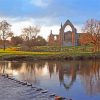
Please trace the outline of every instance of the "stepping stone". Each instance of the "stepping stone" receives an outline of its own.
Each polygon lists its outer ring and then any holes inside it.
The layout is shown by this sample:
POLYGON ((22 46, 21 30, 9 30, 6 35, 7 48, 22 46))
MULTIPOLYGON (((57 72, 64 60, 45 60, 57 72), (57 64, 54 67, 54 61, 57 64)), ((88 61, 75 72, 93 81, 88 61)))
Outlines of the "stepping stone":
POLYGON ((48 96, 53 97, 57 95, 53 93, 48 96))
POLYGON ((35 91, 40 91, 44 89, 39 88, 35 91))
POLYGON ((37 87, 33 86, 31 87, 35 89, 37 87))
POLYGON ((32 86, 32 84, 28 83, 27 82, 27 86, 32 86))
POLYGON ((48 91, 49 90, 45 90, 40 93, 47 93, 48 91))
POLYGON ((27 83, 25 82, 20 83, 23 85, 27 85, 27 83))

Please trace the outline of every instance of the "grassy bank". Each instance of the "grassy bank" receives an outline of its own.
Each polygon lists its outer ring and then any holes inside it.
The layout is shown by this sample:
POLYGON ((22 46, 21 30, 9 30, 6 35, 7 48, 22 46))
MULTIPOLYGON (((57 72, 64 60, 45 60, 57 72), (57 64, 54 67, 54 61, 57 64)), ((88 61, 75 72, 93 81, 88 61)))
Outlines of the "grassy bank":
POLYGON ((1 50, 0 51, 0 59, 3 60, 20 60, 24 61, 37 60, 81 60, 85 59, 83 60, 88 59, 100 59, 100 53, 94 53, 90 51, 87 51, 82 48, 79 49, 78 47, 79 50, 76 50, 76 48, 65 48, 68 50, 64 51, 62 51, 58 52, 60 51, 56 51, 48 52, 50 51, 44 52, 36 52, 32 51, 34 52, 30 51, 32 52, 26 51, 14 51, 6 49, 5 51, 1 50))

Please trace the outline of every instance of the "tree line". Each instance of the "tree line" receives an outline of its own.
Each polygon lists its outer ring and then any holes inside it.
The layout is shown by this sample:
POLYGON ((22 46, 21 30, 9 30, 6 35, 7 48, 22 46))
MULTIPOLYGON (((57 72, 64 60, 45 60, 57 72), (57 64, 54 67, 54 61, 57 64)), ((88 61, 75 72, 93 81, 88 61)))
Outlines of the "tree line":
MULTIPOLYGON (((4 20, 0 22, 0 44, 4 45, 3 46, 4 51, 5 49, 7 44, 11 45, 12 46, 26 46, 25 48, 31 49, 34 46, 45 46, 47 45, 47 41, 41 36, 39 36, 40 28, 39 26, 29 26, 22 29, 22 34, 19 36, 14 36, 14 34, 15 33, 11 32, 11 25, 5 20, 4 20), (10 37, 11 39, 11 41, 6 40, 10 37)), ((90 45, 94 47, 94 51, 100 51, 100 20, 90 19, 91 20, 87 20, 84 26, 83 32, 84 33, 80 35, 79 39, 79 43, 82 45, 90 45)))
POLYGON ((22 34, 19 36, 14 36, 14 34, 15 33, 11 32, 11 25, 5 20, 4 20, 0 22, 0 44, 4 45, 3 46, 4 51, 6 47, 6 45, 17 46, 28 46, 26 47, 31 49, 31 47, 36 46, 43 46, 47 44, 47 42, 43 37, 38 35, 38 34, 40 31, 40 27, 38 26, 29 26, 22 29, 22 34), (9 42, 7 39, 9 38, 11 38, 9 42))

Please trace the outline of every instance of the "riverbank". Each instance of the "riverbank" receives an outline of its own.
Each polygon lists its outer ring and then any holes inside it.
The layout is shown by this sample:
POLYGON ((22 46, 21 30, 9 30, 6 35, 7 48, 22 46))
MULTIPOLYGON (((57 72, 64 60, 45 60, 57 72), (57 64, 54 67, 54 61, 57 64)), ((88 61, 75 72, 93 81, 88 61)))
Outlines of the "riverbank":
POLYGON ((26 61, 41 60, 85 60, 96 59, 100 59, 100 53, 85 52, 78 52, 74 53, 76 52, 71 53, 63 52, 31 52, 17 51, 3 51, 1 52, 0 53, 0 60, 4 60, 13 61, 13 60, 16 61, 26 61))

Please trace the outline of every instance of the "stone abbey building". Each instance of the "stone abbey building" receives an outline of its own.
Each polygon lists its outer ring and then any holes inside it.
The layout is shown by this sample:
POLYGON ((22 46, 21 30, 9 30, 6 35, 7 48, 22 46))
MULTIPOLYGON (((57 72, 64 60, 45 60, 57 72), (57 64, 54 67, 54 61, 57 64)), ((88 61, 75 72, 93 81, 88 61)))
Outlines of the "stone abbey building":
POLYGON ((77 46, 78 44, 79 34, 81 33, 77 33, 77 31, 73 24, 68 20, 62 25, 61 23, 61 29, 60 27, 59 34, 57 35, 53 34, 51 30, 51 32, 49 36, 48 45, 51 46, 77 46), (71 27, 71 31, 65 31, 65 30, 67 26, 70 26, 71 27))

